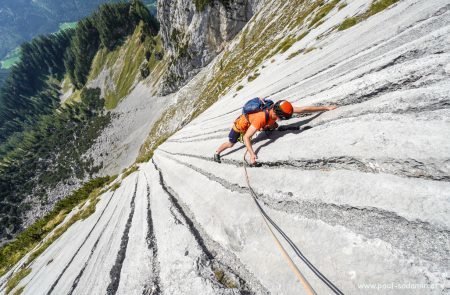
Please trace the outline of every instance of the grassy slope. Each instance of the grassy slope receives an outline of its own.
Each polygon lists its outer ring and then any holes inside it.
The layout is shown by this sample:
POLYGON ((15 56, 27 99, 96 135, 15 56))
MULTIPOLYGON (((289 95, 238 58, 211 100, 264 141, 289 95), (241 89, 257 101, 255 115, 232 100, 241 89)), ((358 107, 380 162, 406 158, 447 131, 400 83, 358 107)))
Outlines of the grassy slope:
MULTIPOLYGON (((105 96, 105 105, 107 109, 114 109, 122 99, 129 94, 137 82, 141 79, 140 72, 140 67, 145 61, 145 51, 149 49, 152 53, 148 65, 151 72, 159 63, 155 58, 155 52, 161 52, 162 47, 160 38, 154 38, 154 41, 148 38, 141 42, 142 28, 142 23, 136 29, 132 35, 120 46, 113 51, 109 51, 105 48, 100 48, 93 60, 87 84, 98 78, 100 74, 105 74, 106 86, 104 90, 105 96), (154 42, 154 45, 149 43, 154 42)), ((75 90, 65 102, 80 101, 80 91, 75 90)), ((66 76, 62 84, 62 90, 64 93, 73 88, 66 76)))
POLYGON ((10 68, 20 60, 20 49, 18 46, 17 48, 11 51, 4 59, 0 61, 2 70, 3 69, 8 69, 10 68))
POLYGON ((132 36, 129 37, 123 45, 110 52, 103 48, 99 50, 93 61, 89 78, 90 81, 97 78, 103 70, 107 72, 107 81, 111 82, 105 91, 105 104, 107 109, 114 109, 120 101, 131 92, 136 83, 140 78, 140 68, 145 60, 145 51, 149 49, 152 53, 148 65, 152 71, 159 61, 155 61, 154 47, 157 51, 161 46, 158 40, 152 41, 150 37, 141 42, 142 28, 140 24, 136 29, 132 36), (155 42, 156 45, 149 44, 155 42))
POLYGON ((376 14, 386 9, 390 6, 394 4, 400 0, 374 0, 368 10, 361 14, 356 16, 352 17, 346 19, 339 25, 338 30, 345 30, 365 20, 371 16, 376 14))

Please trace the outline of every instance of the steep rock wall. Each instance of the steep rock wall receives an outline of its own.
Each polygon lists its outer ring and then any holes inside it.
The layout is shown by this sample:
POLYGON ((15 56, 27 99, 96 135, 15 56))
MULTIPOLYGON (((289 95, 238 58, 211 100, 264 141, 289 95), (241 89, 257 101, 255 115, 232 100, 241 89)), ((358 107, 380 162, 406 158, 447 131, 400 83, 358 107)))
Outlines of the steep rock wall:
POLYGON ((158 5, 158 19, 161 24, 161 34, 169 63, 169 69, 164 78, 161 87, 161 94, 166 94, 174 91, 184 84, 212 60, 224 47, 245 25, 257 10, 263 0, 234 0, 226 1, 214 0, 202 7, 197 7, 194 0, 159 0, 158 5))

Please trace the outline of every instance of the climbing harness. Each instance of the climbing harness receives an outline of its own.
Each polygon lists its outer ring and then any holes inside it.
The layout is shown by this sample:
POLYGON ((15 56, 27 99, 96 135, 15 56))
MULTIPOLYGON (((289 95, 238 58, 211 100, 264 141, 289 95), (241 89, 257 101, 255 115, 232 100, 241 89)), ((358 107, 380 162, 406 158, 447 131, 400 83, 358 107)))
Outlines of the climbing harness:
POLYGON ((340 295, 345 294, 341 291, 330 281, 309 261, 292 241, 272 219, 268 215, 261 206, 258 201, 258 197, 252 187, 251 187, 247 170, 248 163, 246 159, 247 151, 244 154, 244 169, 247 185, 254 201, 259 210, 268 229, 274 239, 282 254, 286 259, 289 265, 303 286, 305 290, 308 295, 316 293, 310 284, 300 271, 284 248, 276 236, 271 227, 269 223, 273 226, 291 247, 297 255, 310 269, 315 275, 331 289, 334 293, 340 295))

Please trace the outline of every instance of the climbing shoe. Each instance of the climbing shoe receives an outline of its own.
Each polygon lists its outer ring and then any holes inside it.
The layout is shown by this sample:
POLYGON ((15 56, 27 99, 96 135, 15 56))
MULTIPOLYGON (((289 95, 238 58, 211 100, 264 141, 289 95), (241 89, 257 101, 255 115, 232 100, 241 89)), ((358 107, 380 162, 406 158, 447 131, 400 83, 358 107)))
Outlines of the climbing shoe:
POLYGON ((219 154, 215 153, 214 156, 214 161, 218 163, 221 163, 221 159, 219 154))

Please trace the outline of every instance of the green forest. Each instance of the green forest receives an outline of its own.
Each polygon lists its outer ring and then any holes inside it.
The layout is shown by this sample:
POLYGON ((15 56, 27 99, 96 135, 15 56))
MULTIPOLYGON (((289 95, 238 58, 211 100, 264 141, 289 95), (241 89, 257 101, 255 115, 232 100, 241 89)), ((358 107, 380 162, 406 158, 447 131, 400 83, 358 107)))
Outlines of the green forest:
POLYGON ((10 72, 6 69, 1 69, 0 67, 0 87, 2 87, 3 83, 6 79, 9 73, 10 72))
MULTIPOLYGON (((2 0, 0 3, 0 60, 3 60, 6 55, 11 52, 22 43, 28 41, 41 34, 47 34, 58 31, 62 24, 70 22, 76 22, 82 18, 89 15, 98 8, 98 6, 104 3, 109 3, 126 2, 122 0, 73 0, 69 1, 53 0, 19 0, 2 0)), ((156 0, 142 0, 155 16, 156 14, 156 0)))
POLYGON ((73 177, 83 180, 89 179, 100 167, 93 167, 93 159, 84 158, 83 154, 88 150, 103 128, 109 124, 110 116, 104 109, 104 101, 100 97, 100 89, 88 89, 84 87, 91 68, 92 61, 99 48, 113 50, 125 40, 142 21, 148 35, 156 35, 159 28, 156 20, 140 0, 128 3, 104 4, 90 16, 80 21, 76 28, 45 36, 40 36, 21 46, 22 56, 20 62, 13 66, 0 91, 0 239, 12 237, 22 229, 21 216, 23 212, 31 208, 23 202, 26 196, 32 195, 35 201, 47 202, 46 191, 57 184, 73 177), (74 87, 81 90, 81 101, 62 105, 59 100, 61 80, 67 74, 74 87))

